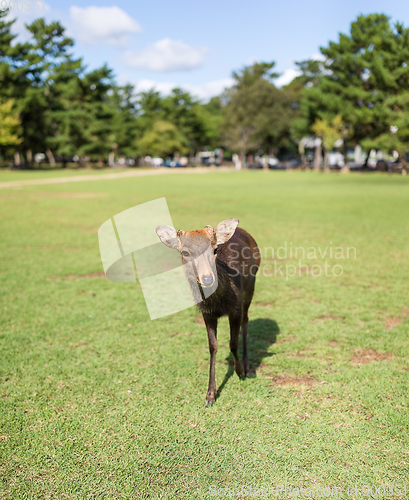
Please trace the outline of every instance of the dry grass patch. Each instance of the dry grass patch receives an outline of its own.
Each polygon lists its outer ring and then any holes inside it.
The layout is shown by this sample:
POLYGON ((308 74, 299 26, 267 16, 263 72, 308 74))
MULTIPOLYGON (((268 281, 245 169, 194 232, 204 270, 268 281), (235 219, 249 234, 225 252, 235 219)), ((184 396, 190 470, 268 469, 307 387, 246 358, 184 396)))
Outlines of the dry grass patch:
MULTIPOLYGON (((409 308, 404 308, 406 309, 401 310, 399 314, 399 316, 392 316, 386 317, 384 321, 384 325, 387 330, 391 330, 396 326, 397 326, 403 322, 409 315, 409 308)), ((380 315, 384 316, 388 314, 387 312, 384 312, 380 315)))
POLYGON ((51 278, 52 280, 65 279, 69 279, 67 280, 74 279, 79 279, 100 278, 105 278, 105 273, 103 272, 91 272, 93 273, 83 274, 70 274, 62 276, 52 276, 51 278))
POLYGON ((60 192, 58 193, 30 193, 29 197, 30 196, 34 197, 47 198, 86 198, 103 197, 108 195, 106 193, 90 192, 60 192))
POLYGON ((379 353, 373 349, 356 349, 353 358, 351 359, 351 363, 360 365, 363 364, 367 364, 373 361, 382 361, 387 360, 393 358, 393 354, 389 352, 379 353))
POLYGON ((314 321, 324 320, 324 321, 328 319, 339 321, 344 321, 346 317, 342 317, 331 314, 326 314, 315 318, 314 321))
POLYGON ((311 386, 317 384, 318 382, 315 377, 308 375, 300 376, 300 377, 285 375, 272 375, 274 376, 265 375, 265 377, 273 381, 274 385, 279 386, 311 386))
POLYGON ((300 351, 292 353, 288 353, 288 356, 291 357, 304 358, 308 357, 308 352, 305 352, 310 350, 308 349, 304 350, 306 351, 300 351))
POLYGON ((288 337, 282 338, 279 337, 276 342, 278 344, 289 342, 292 342, 296 340, 297 338, 297 337, 293 335, 288 337))

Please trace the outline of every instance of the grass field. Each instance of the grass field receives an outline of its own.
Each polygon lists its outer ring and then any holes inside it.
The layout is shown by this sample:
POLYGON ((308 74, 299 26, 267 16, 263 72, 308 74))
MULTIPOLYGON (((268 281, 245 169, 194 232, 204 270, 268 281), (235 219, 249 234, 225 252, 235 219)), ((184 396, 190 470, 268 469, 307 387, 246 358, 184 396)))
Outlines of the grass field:
POLYGON ((48 169, 40 170, 12 170, 8 169, 0 169, 0 182, 44 179, 66 177, 71 177, 87 175, 98 175, 110 173, 120 173, 129 170, 125 168, 102 168, 94 169, 86 168, 65 169, 59 168, 54 170, 48 169))
POLYGON ((314 173, 247 171, 192 175, 162 176, 26 187, 0 190, 1 224, 0 254, 1 316, 0 499, 140 499, 149 498, 180 499, 207 498, 219 488, 262 487, 285 485, 289 488, 311 488, 311 498, 319 498, 323 487, 343 489, 336 498, 371 498, 365 487, 373 485, 372 498, 388 497, 404 497, 406 487, 409 495, 408 381, 409 329, 409 177, 378 175, 318 175, 314 173), (250 378, 241 382, 233 372, 226 318, 220 322, 216 374, 219 396, 214 407, 204 408, 208 377, 208 352, 206 332, 194 308, 151 322, 139 284, 109 282, 103 277, 97 237, 98 226, 112 216, 132 206, 165 196, 176 228, 193 229, 234 217, 256 238, 264 258, 250 312, 249 335, 250 378), (311 277, 312 266, 326 266, 328 276, 311 277), (302 246, 309 253, 300 259, 289 252, 302 246), (349 258, 335 258, 335 251, 346 253, 349 246, 349 258), (283 248, 273 258, 271 249, 283 248), (391 495, 387 485, 398 485, 391 495))

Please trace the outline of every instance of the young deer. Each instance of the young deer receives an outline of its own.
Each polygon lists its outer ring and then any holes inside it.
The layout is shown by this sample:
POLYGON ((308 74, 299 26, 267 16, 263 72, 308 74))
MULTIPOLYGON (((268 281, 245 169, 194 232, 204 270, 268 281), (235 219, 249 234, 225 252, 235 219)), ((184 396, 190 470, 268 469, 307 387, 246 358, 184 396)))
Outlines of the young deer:
POLYGON ((238 227, 239 219, 232 218, 221 222, 215 229, 211 226, 207 226, 202 230, 189 231, 177 230, 169 226, 157 226, 156 231, 162 243, 180 252, 188 281, 194 295, 200 292, 198 308, 202 312, 208 335, 210 355, 210 366, 209 383, 205 406, 211 406, 215 401, 216 392, 215 375, 215 361, 217 349, 217 319, 228 314, 230 326, 230 349, 234 358, 235 371, 239 377, 247 377, 249 373, 247 349, 248 310, 253 296, 256 275, 260 262, 260 253, 256 243, 252 236, 244 230, 238 227), (243 346, 243 356, 241 365, 238 356, 239 329, 242 328, 243 346))

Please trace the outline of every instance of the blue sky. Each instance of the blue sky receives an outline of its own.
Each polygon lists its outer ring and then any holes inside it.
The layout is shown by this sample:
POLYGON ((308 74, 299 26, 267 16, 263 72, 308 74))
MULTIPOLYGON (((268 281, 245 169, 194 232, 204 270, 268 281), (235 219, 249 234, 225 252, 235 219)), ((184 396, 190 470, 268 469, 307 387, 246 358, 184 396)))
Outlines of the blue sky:
POLYGON ((24 36, 24 22, 29 22, 40 14, 48 20, 60 20, 76 42, 74 50, 75 55, 82 56, 90 70, 105 63, 114 70, 118 82, 123 84, 129 81, 140 91, 154 86, 164 94, 176 85, 182 86, 204 100, 220 93, 231 81, 231 72, 255 61, 275 61, 277 70, 283 75, 277 83, 287 83, 294 75, 294 62, 319 55, 319 47, 331 40, 337 40, 339 32, 348 32, 350 24, 358 15, 379 12, 389 15, 393 21, 400 21, 409 27, 409 2, 404 0, 372 1, 346 0, 342 2, 330 0, 259 1, 207 0, 206 2, 170 1, 133 2, 117 0, 89 1, 54 0, 43 4, 39 3, 40 12, 12 12, 18 19, 15 30, 24 36))

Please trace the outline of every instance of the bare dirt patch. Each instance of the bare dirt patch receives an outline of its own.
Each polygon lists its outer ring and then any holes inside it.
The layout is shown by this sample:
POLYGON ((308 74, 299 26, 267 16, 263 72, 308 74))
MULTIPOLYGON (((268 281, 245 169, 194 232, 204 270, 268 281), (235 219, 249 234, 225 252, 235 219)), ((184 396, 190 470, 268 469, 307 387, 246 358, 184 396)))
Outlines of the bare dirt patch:
MULTIPOLYGON (((399 316, 392 316, 386 317, 384 321, 384 325, 387 330, 391 330, 396 326, 397 326, 402 323, 405 319, 405 318, 409 316, 409 310, 408 308, 404 308, 399 312, 399 316)), ((382 311, 381 316, 385 316, 389 313, 387 312, 383 312, 382 311)))
POLYGON ((52 276, 51 278, 52 280, 65 279, 69 279, 67 280, 74 279, 79 279, 98 278, 102 278, 106 277, 104 272, 92 272, 94 273, 82 274, 71 274, 60 276, 52 276))
POLYGON ((331 348, 335 348, 338 347, 338 342, 336 341, 331 341, 329 345, 331 348))
POLYGON ((404 318, 394 317, 388 317, 387 319, 386 317, 384 324, 386 329, 388 330, 392 330, 394 327, 399 325, 400 324, 404 321, 404 318))
POLYGON ((363 364, 367 364, 373 361, 382 361, 387 360, 393 358, 393 354, 389 352, 379 353, 373 349, 356 349, 353 358, 351 359, 351 363, 360 365, 363 364))
POLYGON ((196 322, 194 323, 201 325, 205 325, 205 324, 204 320, 202 316, 197 316, 196 318, 196 322))
POLYGON ((30 194, 30 196, 44 198, 86 198, 103 197, 108 195, 105 193, 79 192, 80 193, 72 192, 61 192, 59 193, 36 193, 30 194))
POLYGON ((273 376, 267 376, 267 378, 271 379, 275 385, 280 386, 300 386, 304 385, 311 386, 319 382, 313 376, 307 375, 299 377, 295 377, 287 375, 275 375, 273 376))
POLYGON ((277 344, 282 343, 289 342, 293 342, 297 337, 293 335, 285 338, 280 338, 277 340, 277 344))
POLYGON ((311 354, 311 349, 308 347, 304 349, 296 352, 287 353, 289 354, 287 355, 291 357, 304 358, 309 357, 311 354))
POLYGON ((98 233, 98 228, 82 227, 81 226, 80 230, 85 233, 87 234, 91 234, 98 233))
POLYGON ((106 193, 90 192, 70 192, 48 193, 33 193, 20 192, 16 193, 11 193, 1 194, 0 198, 86 198, 103 197, 108 195, 106 193))
POLYGON ((335 315, 331 314, 326 314, 318 317, 316 317, 314 321, 323 320, 325 320, 324 321, 328 319, 340 321, 344 321, 345 317, 339 317, 335 315))

